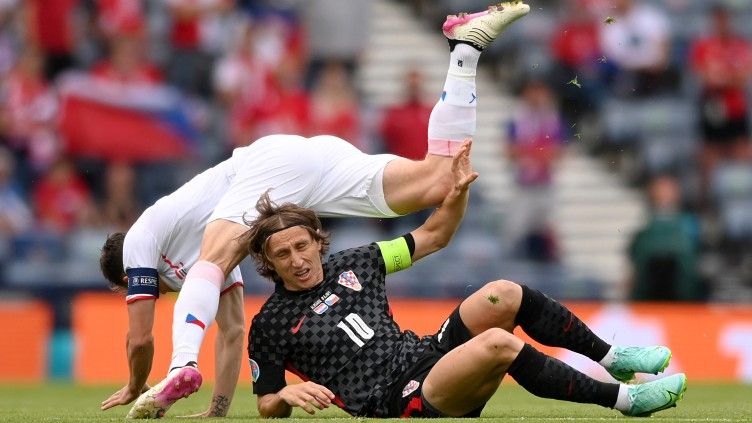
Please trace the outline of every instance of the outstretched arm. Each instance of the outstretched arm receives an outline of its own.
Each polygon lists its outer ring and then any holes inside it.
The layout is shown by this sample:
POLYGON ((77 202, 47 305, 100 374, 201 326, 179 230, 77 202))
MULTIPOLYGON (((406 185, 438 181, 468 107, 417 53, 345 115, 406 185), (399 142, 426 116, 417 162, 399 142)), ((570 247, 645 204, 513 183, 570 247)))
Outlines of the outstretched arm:
POLYGON ((277 418, 289 417, 294 406, 300 407, 310 414, 316 413, 314 407, 322 410, 328 407, 334 398, 334 394, 328 388, 309 381, 305 382, 286 386, 276 393, 267 394, 258 396, 257 404, 259 413, 261 417, 268 418, 272 417, 277 418))
POLYGON ((445 247, 449 242, 457 230, 464 215, 468 200, 469 192, 469 185, 478 178, 478 173, 473 171, 470 159, 472 141, 468 139, 464 141, 460 149, 452 159, 452 187, 444 199, 440 207, 433 212, 422 226, 411 232, 415 243, 415 249, 412 255, 413 262, 445 247))
POLYGON ((153 337, 152 332, 154 317, 155 301, 151 299, 146 299, 128 303, 129 327, 126 343, 130 375, 128 384, 113 394, 101 404, 101 409, 106 410, 115 406, 128 404, 149 388, 146 382, 151 369, 154 349, 153 337))

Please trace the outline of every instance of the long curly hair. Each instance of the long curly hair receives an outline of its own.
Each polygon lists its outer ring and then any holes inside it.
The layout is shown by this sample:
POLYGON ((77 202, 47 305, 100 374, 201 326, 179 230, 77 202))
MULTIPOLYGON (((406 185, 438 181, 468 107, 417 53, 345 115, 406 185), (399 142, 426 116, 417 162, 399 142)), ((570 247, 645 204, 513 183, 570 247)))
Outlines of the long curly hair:
POLYGON ((323 230, 321 222, 313 210, 298 206, 292 203, 276 204, 270 199, 269 194, 271 190, 267 190, 259 199, 255 207, 258 214, 255 220, 249 221, 244 216, 244 222, 250 229, 239 238, 239 242, 245 245, 249 254, 256 263, 256 269, 259 274, 270 279, 276 283, 282 283, 281 279, 272 266, 266 250, 269 238, 275 233, 291 227, 299 226, 305 229, 311 236, 313 240, 321 243, 322 247, 320 253, 322 257, 327 253, 330 242, 330 235, 323 230))

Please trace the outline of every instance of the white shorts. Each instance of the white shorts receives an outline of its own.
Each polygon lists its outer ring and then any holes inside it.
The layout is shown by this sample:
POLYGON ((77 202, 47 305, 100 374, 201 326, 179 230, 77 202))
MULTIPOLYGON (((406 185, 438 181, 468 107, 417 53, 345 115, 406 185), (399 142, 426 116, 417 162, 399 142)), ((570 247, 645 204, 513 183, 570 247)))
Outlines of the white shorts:
POLYGON ((392 154, 369 155, 362 152, 343 139, 332 136, 319 136, 308 138, 292 135, 273 135, 261 138, 249 146, 234 150, 232 159, 235 169, 235 175, 229 188, 218 203, 208 221, 223 219, 239 223, 255 219, 257 214, 255 207, 260 196, 270 188, 270 198, 277 204, 289 202, 314 210, 323 217, 357 216, 366 217, 394 217, 399 216, 386 205, 383 189, 383 171, 387 163, 399 157, 392 154))

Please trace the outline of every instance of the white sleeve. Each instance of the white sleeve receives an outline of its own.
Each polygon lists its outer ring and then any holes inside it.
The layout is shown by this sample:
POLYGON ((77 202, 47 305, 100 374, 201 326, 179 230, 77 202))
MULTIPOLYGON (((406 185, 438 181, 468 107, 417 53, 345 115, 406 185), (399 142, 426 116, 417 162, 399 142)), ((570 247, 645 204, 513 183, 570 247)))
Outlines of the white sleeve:
POLYGON ((159 252, 159 245, 152 233, 139 230, 138 221, 125 236, 123 247, 123 265, 128 277, 128 292, 126 298, 127 304, 138 300, 155 299, 159 297, 159 278, 157 267, 159 252))

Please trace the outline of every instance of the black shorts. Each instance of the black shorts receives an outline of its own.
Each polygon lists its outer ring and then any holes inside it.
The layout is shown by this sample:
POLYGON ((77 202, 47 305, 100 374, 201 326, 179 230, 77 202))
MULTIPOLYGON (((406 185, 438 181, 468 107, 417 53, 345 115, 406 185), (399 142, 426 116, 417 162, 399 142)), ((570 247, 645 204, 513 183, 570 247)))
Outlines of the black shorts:
MULTIPOLYGON (((450 315, 435 334, 430 336, 431 342, 418 360, 416 364, 409 368, 396 384, 393 392, 389 394, 390 412, 390 417, 420 417, 424 418, 447 417, 426 401, 422 392, 423 383, 429 372, 438 361, 451 350, 468 341, 473 337, 462 321, 457 307, 450 315)), ((482 406, 462 417, 478 417, 484 406, 482 406)))

